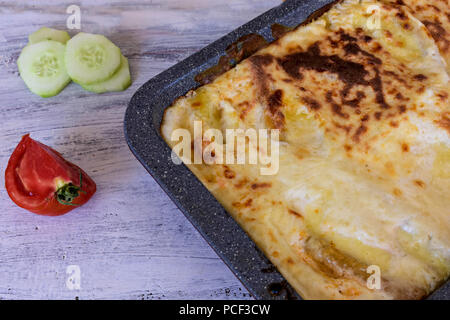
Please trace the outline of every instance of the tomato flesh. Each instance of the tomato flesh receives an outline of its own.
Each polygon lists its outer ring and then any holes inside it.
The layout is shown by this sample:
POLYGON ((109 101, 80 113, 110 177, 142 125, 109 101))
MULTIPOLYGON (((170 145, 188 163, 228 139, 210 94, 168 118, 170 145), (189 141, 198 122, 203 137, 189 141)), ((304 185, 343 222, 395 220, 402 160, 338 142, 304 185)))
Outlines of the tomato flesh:
POLYGON ((80 168, 64 159, 58 152, 49 147, 30 138, 30 135, 25 135, 11 156, 5 174, 5 186, 10 197, 17 205, 34 213, 51 216, 64 214, 85 203, 92 197, 96 190, 95 182, 80 168), (78 196, 63 204, 57 197, 57 191, 62 187, 69 184, 78 187, 81 191, 78 196))

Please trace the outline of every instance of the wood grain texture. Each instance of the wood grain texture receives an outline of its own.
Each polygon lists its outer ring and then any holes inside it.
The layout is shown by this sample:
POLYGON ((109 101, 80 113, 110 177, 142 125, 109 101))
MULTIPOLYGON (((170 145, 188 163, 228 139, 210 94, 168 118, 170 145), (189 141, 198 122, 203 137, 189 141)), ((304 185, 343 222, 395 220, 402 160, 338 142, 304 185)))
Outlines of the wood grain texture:
POLYGON ((119 93, 93 94, 72 83, 56 97, 44 99, 30 93, 18 75, 16 60, 30 33, 42 26, 66 29, 66 9, 73 1, 0 1, 0 267, 0 299, 218 299, 251 298, 248 293, 132 155, 126 144, 123 133, 123 118, 126 107, 133 93, 150 78, 249 20, 279 4, 281 0, 228 0, 76 1, 81 8, 81 31, 104 34, 120 47, 130 62, 133 84, 128 90, 119 93), (24 133, 31 133, 32 137, 59 150, 66 158, 82 167, 97 182, 98 192, 88 204, 62 217, 51 218, 34 215, 15 206, 9 198, 4 187, 4 172, 10 155, 24 133), (78 265, 81 270, 81 290, 70 290, 66 287, 67 265, 78 265))

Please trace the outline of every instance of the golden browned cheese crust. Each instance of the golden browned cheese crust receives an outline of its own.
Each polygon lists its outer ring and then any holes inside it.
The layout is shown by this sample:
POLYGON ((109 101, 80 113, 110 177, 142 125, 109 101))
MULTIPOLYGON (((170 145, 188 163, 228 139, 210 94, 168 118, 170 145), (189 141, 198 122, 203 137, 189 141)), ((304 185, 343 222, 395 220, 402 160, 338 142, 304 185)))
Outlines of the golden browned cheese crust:
POLYGON ((339 3, 319 18, 290 32, 213 81, 179 99, 166 111, 161 128, 164 139, 172 148, 178 143, 170 137, 176 128, 185 128, 193 133, 193 121, 202 120, 204 128, 227 129, 267 128, 280 130, 279 171, 274 175, 260 175, 262 165, 216 164, 187 165, 254 240, 303 298, 311 299, 416 299, 424 297, 447 279, 450 272, 450 134, 449 76, 446 71, 446 63, 430 33, 406 6, 370 1, 347 0, 339 3), (381 271, 381 289, 367 287, 368 266, 377 266, 381 271))
POLYGON ((405 5, 410 9, 414 16, 422 22, 427 28, 436 42, 442 55, 447 63, 447 71, 450 72, 450 4, 449 0, 388 0, 388 2, 400 5, 405 5))

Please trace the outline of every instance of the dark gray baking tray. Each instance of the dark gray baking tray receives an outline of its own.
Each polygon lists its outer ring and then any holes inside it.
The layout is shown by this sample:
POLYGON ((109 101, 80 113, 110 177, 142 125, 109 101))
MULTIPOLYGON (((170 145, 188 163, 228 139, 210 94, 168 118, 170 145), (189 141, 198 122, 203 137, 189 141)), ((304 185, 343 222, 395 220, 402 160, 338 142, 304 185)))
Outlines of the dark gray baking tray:
MULTIPOLYGON (((153 177, 236 276, 256 299, 300 299, 299 295, 295 292, 249 237, 186 166, 174 164, 171 159, 171 150, 161 137, 159 130, 164 111, 175 99, 200 85, 194 79, 196 75, 217 64, 220 57, 224 55, 227 47, 244 35, 255 33, 262 35, 267 41, 273 41, 271 30, 271 26, 276 23, 286 26, 296 26, 304 21, 312 13, 331 2, 331 0, 287 0, 281 5, 267 12, 239 28, 145 83, 133 96, 126 112, 124 126, 126 139, 131 151, 153 177)), ((450 299, 450 288, 448 284, 430 297, 437 299, 450 299)))

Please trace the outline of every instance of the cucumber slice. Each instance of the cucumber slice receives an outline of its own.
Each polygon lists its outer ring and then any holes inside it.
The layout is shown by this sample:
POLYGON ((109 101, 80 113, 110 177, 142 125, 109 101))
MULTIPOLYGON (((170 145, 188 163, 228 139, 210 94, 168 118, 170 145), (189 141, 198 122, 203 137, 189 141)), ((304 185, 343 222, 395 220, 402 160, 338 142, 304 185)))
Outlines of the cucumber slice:
POLYGON ((69 75, 75 82, 82 84, 90 84, 107 80, 119 69, 121 57, 120 49, 104 36, 95 34, 91 34, 80 32, 67 42, 65 57, 66 68, 69 75))
POLYGON ((121 56, 121 65, 118 71, 109 79, 105 81, 97 83, 91 84, 80 84, 84 89, 96 93, 100 93, 116 91, 122 91, 128 88, 131 84, 131 80, 128 61, 122 54, 121 56))
POLYGON ((65 31, 63 31, 51 28, 45 27, 41 28, 30 35, 29 36, 29 43, 32 44, 40 42, 46 40, 52 40, 60 42, 64 44, 69 40, 70 40, 70 38, 69 34, 65 31))
POLYGON ((21 76, 28 88, 34 93, 42 97, 50 97, 56 95, 71 81, 66 71, 64 61, 65 45, 57 41, 50 40, 46 40, 33 44, 27 45, 22 51, 17 61, 18 68, 21 76))

